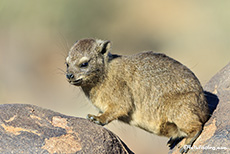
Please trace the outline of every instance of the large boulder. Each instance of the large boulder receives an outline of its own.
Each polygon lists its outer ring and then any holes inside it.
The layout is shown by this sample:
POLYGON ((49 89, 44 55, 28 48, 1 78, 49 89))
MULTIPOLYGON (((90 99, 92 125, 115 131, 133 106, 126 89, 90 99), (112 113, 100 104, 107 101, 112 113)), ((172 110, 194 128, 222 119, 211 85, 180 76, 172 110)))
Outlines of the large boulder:
POLYGON ((91 154, 114 153, 119 153, 123 154, 128 153, 132 153, 124 143, 115 135, 110 131, 103 127, 95 124, 85 119, 67 116, 50 110, 41 108, 33 105, 25 104, 5 104, 0 106, 0 153, 87 153, 91 154))

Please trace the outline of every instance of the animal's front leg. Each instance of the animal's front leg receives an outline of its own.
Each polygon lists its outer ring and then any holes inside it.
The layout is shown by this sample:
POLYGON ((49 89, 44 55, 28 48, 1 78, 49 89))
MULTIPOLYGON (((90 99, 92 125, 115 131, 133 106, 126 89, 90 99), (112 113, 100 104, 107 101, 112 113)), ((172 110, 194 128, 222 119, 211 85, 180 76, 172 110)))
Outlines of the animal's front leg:
POLYGON ((125 108, 115 107, 110 107, 112 108, 108 108, 104 113, 100 113, 100 115, 98 116, 89 114, 87 115, 87 119, 99 125, 102 125, 103 126, 120 117, 128 115, 128 110, 123 109, 125 108))

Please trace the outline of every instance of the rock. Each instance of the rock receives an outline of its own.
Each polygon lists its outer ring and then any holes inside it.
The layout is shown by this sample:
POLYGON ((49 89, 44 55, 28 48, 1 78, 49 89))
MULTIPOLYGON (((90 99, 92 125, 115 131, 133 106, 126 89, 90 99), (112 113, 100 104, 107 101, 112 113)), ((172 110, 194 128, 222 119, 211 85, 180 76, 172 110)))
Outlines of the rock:
MULTIPOLYGON (((206 91, 206 95, 208 102, 210 110, 212 114, 211 118, 207 121, 204 127, 204 129, 202 133, 191 148, 190 149, 188 153, 193 154, 205 154, 210 153, 208 154, 225 153, 230 153, 230 119, 229 121, 230 113, 230 63, 226 66, 220 71, 208 82, 204 88, 206 91)), ((179 149, 176 148, 168 153, 179 154, 179 149)))
POLYGON ((27 104, 5 104, 0 106, 0 153, 59 153, 90 153, 94 154, 109 153, 132 153, 126 145, 120 140, 118 136, 114 135, 112 132, 101 126, 99 126, 85 119, 68 116, 32 105, 27 104))

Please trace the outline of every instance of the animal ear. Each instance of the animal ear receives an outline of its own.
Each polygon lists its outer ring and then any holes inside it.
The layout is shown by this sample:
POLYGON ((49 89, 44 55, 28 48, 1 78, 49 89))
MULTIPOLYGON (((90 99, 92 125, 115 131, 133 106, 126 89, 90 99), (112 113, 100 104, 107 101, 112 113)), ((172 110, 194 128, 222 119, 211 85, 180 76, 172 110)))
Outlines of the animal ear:
POLYGON ((110 50, 111 46, 111 42, 109 41, 105 41, 99 40, 98 42, 100 50, 99 48, 99 52, 102 54, 106 54, 105 53, 110 50))

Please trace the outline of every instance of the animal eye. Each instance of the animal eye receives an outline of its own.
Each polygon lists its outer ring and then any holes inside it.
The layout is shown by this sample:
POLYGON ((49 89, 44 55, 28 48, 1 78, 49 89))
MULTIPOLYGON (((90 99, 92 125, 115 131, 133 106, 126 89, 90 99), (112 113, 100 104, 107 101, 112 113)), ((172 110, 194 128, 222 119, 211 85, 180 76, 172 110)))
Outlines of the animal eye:
POLYGON ((84 62, 86 63, 83 63, 79 66, 82 67, 87 67, 88 66, 88 62, 84 62))

